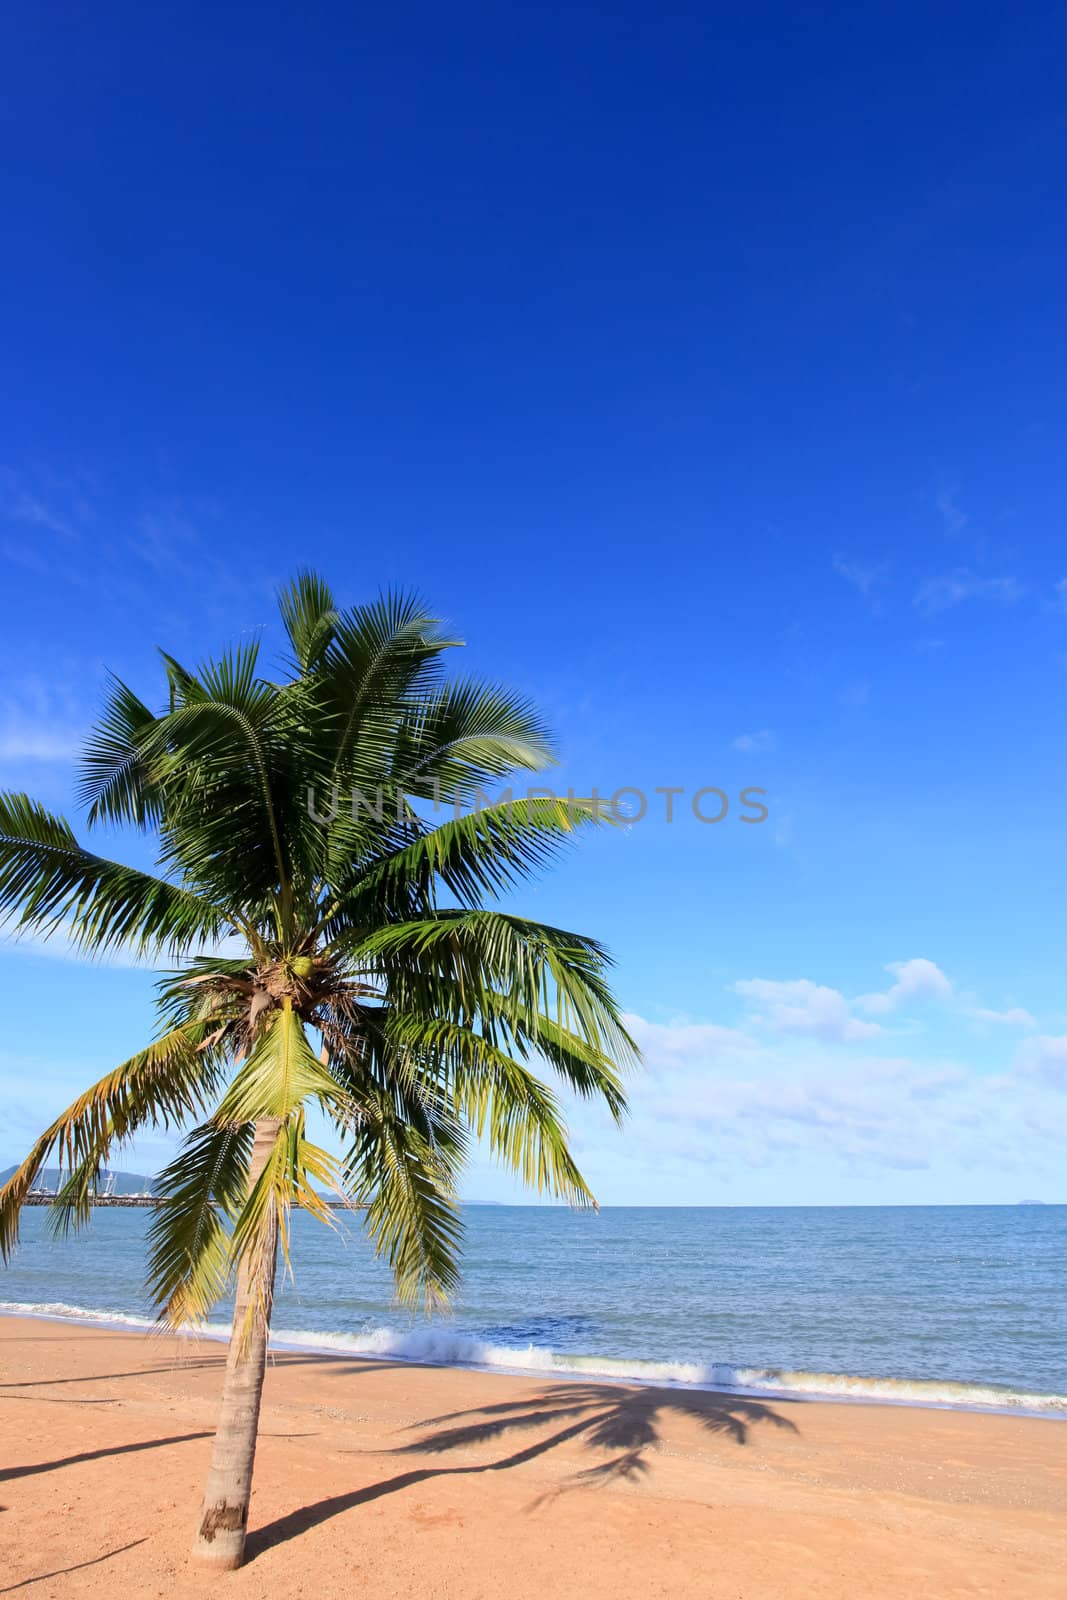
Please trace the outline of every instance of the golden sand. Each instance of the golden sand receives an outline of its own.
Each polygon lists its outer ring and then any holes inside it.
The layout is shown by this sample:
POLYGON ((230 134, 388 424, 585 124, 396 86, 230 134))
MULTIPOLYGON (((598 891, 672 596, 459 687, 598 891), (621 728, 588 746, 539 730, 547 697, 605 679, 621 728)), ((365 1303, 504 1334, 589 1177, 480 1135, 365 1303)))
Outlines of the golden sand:
POLYGON ((278 1353, 267 1378, 246 1567, 224 1578, 205 1577, 186 1558, 209 1454, 223 1358, 220 1345, 0 1317, 0 1593, 31 1597, 95 1595, 121 1600, 158 1596, 306 1597, 310 1600, 483 1600, 602 1600, 633 1596, 938 1600, 967 1595, 1020 1599, 1067 1596, 1067 1423, 1019 1417, 859 1405, 766 1401, 601 1383, 549 1381, 395 1363, 278 1353))

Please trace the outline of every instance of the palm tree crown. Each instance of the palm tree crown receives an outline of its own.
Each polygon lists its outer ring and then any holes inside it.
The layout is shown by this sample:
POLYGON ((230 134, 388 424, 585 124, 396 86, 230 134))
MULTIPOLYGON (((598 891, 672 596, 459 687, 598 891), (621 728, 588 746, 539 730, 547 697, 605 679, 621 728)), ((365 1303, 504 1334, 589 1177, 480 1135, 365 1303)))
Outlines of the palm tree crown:
POLYGON ((95 1084, 47 1128, 0 1195, 0 1249, 13 1249, 22 1202, 53 1150, 69 1173, 56 1205, 60 1224, 83 1222, 113 1147, 149 1126, 185 1127, 178 1154, 164 1172, 150 1234, 150 1283, 163 1317, 174 1323, 201 1320, 237 1271, 251 1286, 245 1322, 268 1316, 276 1248, 287 1249, 289 1212, 298 1203, 327 1220, 324 1187, 366 1204, 366 1227, 406 1300, 445 1300, 455 1285, 461 1233, 456 1181, 471 1137, 484 1137, 495 1155, 537 1188, 581 1206, 593 1199, 570 1153, 557 1098, 530 1066, 545 1062, 578 1095, 600 1097, 617 1120, 625 1109, 620 1069, 633 1051, 606 979, 607 955, 594 940, 490 908, 490 902, 545 864, 577 828, 600 820, 596 804, 539 797, 484 803, 483 787, 515 770, 535 771, 552 759, 545 728, 530 707, 509 692, 441 672, 450 640, 412 597, 395 596, 342 612, 321 578, 303 573, 280 598, 290 654, 280 681, 260 676, 257 645, 242 646, 191 672, 165 654, 166 705, 157 713, 117 679, 82 761, 80 793, 91 825, 130 825, 158 838, 158 874, 127 867, 83 849, 68 824, 23 795, 0 794, 0 910, 24 928, 62 932, 90 953, 122 946, 177 967, 159 980, 160 1033, 149 1045, 95 1084), (318 1106, 337 1130, 336 1154, 309 1138, 307 1111, 318 1106))

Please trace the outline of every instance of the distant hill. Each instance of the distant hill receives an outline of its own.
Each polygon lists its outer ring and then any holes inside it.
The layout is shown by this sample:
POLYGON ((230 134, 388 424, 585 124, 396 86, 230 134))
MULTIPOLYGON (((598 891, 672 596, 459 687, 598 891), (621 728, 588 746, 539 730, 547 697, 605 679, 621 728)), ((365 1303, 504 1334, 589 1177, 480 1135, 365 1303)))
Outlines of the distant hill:
MULTIPOLYGON (((154 1192, 156 1180, 152 1176, 132 1173, 116 1173, 113 1194, 118 1195, 129 1195, 154 1192)), ((59 1176, 58 1168, 45 1168, 39 1177, 37 1186, 50 1190, 55 1190, 59 1176)), ((15 1165, 0 1173, 0 1186, 6 1183, 18 1169, 15 1165)), ((103 1177, 99 1186, 102 1193, 107 1179, 103 1177)))

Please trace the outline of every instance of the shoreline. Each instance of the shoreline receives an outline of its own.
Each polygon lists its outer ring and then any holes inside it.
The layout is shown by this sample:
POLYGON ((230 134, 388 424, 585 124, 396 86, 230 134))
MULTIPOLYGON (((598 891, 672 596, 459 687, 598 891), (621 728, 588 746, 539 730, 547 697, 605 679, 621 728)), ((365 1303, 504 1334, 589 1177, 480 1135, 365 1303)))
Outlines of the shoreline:
MULTIPOLYGON (((1004 1592, 1019 1600, 1054 1600, 1067 1554, 1067 1480, 1060 1435, 1036 1418, 912 1407, 762 1400, 752 1396, 491 1372, 276 1350, 266 1380, 246 1567, 223 1580, 235 1597, 280 1592, 310 1599, 356 1590, 374 1600, 424 1593, 445 1600, 542 1600, 547 1587, 563 1600, 612 1600, 620 1593, 770 1600, 911 1600, 920 1593, 946 1600, 1004 1592)), ((136 1595, 203 1596, 206 1579, 186 1558, 214 1431, 225 1353, 216 1342, 5 1315, 0 1318, 0 1397, 10 1421, 4 1461, 0 1553, 6 1583, 42 1596, 111 1594, 117 1583, 136 1595)))
MULTIPOLYGON (((689 1379, 631 1371, 648 1363, 611 1357, 559 1355, 552 1365, 426 1356, 388 1347, 360 1349, 353 1336, 316 1330, 271 1330, 270 1351, 374 1363, 384 1359, 405 1366, 500 1375, 517 1378, 628 1385, 742 1399, 826 1405, 857 1406, 1027 1418, 1035 1421, 1067 1422, 1067 1396, 1018 1391, 1018 1401, 1000 1403, 956 1398, 923 1397, 921 1393, 885 1393, 890 1386, 908 1391, 951 1386, 934 1380, 887 1378, 826 1373, 778 1372, 779 1377, 810 1380, 807 1384, 735 1383, 713 1378, 689 1379), (819 1380, 842 1387, 818 1387, 819 1380)), ((83 1308, 18 1307, 13 1303, 0 1303, 0 1319, 34 1320, 150 1337, 227 1344, 229 1327, 209 1324, 203 1328, 163 1329, 147 1318, 83 1308)), ((979 1393, 996 1391, 1000 1385, 962 1382, 954 1387, 979 1393)))

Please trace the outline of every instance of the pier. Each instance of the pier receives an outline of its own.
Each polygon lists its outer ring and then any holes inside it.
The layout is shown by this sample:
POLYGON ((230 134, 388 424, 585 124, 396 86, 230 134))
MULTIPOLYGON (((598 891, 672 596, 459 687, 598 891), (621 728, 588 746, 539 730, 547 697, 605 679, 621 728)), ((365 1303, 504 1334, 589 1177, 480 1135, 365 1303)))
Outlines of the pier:
MULTIPOLYGON (((90 1197, 90 1204, 95 1208, 156 1208, 168 1203, 165 1197, 152 1195, 101 1195, 90 1197)), ((323 1196, 324 1203, 333 1209, 352 1210, 362 1210, 367 1208, 366 1203, 344 1200, 323 1196)), ((56 1196, 52 1194, 31 1194, 25 1198, 23 1205, 29 1207, 46 1207, 55 1204, 56 1196)), ((298 1202, 296 1208, 303 1209, 298 1202)))

